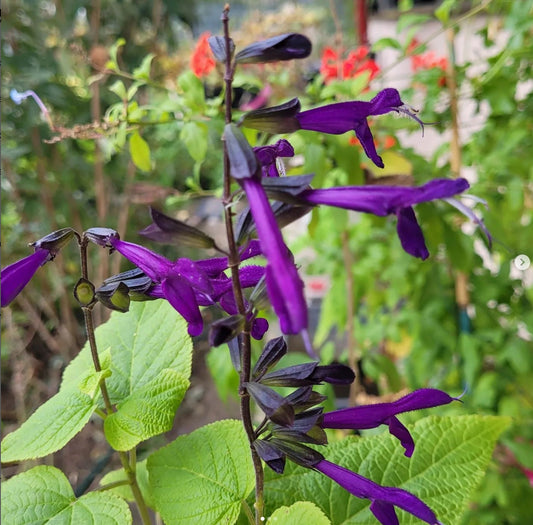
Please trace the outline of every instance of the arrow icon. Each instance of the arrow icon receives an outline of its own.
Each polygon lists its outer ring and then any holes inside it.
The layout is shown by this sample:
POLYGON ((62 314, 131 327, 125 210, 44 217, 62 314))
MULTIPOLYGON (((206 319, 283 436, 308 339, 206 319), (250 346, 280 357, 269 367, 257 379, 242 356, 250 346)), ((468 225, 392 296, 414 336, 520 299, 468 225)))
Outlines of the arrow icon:
POLYGON ((523 271, 527 270, 530 266, 531 262, 529 257, 528 256, 524 254, 520 254, 513 260, 514 264, 517 269, 523 271))

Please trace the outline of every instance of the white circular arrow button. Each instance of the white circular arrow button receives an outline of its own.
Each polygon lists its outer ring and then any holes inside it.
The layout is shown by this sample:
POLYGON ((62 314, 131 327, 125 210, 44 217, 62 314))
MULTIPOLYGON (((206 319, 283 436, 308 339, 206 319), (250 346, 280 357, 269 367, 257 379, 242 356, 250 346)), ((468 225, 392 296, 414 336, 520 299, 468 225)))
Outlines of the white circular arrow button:
POLYGON ((519 270, 523 271, 527 270, 530 266, 531 262, 529 257, 528 256, 524 254, 520 254, 513 260, 515 267, 519 270))

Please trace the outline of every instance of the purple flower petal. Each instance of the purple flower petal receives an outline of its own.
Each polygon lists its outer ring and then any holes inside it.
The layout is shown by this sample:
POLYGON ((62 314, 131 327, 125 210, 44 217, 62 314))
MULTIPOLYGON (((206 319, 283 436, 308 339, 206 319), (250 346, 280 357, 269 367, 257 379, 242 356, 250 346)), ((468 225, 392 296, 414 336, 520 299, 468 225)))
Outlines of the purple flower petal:
POLYGON ((122 241, 117 238, 110 238, 110 242, 113 247, 126 258, 145 273, 149 277, 156 282, 160 282, 168 273, 172 267, 172 262, 160 255, 155 253, 144 247, 130 242, 122 241))
POLYGON ((400 508, 431 525, 435 525, 439 523, 433 511, 422 501, 414 495, 402 489, 390 487, 383 487, 360 475, 326 460, 322 460, 313 467, 330 478, 352 494, 357 497, 371 500, 371 510, 379 521, 384 525, 397 525, 398 521, 393 506, 400 508))
POLYGON ((275 312, 280 320, 280 326, 283 333, 290 334, 298 333, 307 327, 307 306, 303 291, 303 283, 284 243, 273 212, 263 187, 259 181, 252 178, 240 180, 248 199, 261 245, 262 251, 268 262, 266 270, 266 281, 268 294, 275 312))
POLYGON ((457 399, 440 390, 434 389, 421 389, 413 392, 392 403, 383 403, 353 407, 325 413, 320 424, 321 428, 350 429, 356 429, 361 430, 375 428, 383 424, 387 424, 391 433, 399 438, 406 451, 405 455, 409 457, 412 455, 414 444, 408 430, 394 417, 398 414, 410 411, 439 406, 450 403, 457 399))
POLYGON ((429 255, 422 232, 412 208, 413 204, 439 199, 446 199, 467 189, 469 185, 465 179, 436 179, 418 187, 378 186, 361 186, 337 187, 313 190, 309 189, 303 191, 297 196, 304 202, 317 205, 321 204, 334 206, 355 211, 370 213, 380 216, 396 214, 398 218, 397 230, 403 248, 408 254, 425 259, 429 255))
POLYGON ((183 317, 188 323, 188 334, 193 337, 201 334, 203 330, 203 321, 196 299, 194 291, 189 284, 184 278, 177 275, 173 275, 164 279, 161 284, 162 290, 165 297, 169 302, 183 317))
POLYGON ((263 176, 270 177, 279 177, 278 170, 276 164, 276 159, 280 157, 294 157, 294 150, 290 143, 286 139, 281 139, 276 144, 272 145, 257 147, 253 148, 255 154, 261 165, 263 176))
POLYGON ((29 282, 39 267, 46 263, 51 257, 50 251, 43 249, 37 249, 34 253, 2 269, 1 274, 1 307, 4 307, 11 303, 15 298, 29 282))
POLYGON ((251 330, 251 336, 257 340, 261 340, 268 329, 269 325, 267 320, 263 318, 255 318, 252 323, 251 330))
POLYGON ((424 260, 429 256, 429 252, 426 246, 424 237, 421 229, 417 221, 414 211, 412 207, 407 207, 399 210, 397 214, 398 221, 397 224, 397 232, 402 246, 405 251, 412 256, 420 258, 424 260))

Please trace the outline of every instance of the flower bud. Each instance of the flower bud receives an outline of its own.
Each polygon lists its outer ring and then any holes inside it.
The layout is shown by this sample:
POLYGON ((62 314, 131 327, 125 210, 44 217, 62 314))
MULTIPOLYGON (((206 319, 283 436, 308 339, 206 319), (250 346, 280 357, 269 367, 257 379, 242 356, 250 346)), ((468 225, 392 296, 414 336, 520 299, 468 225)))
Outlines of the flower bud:
POLYGON ((29 244, 31 246, 35 248, 35 250, 40 249, 47 250, 53 257, 70 241, 75 234, 75 230, 69 227, 67 227, 53 232, 40 239, 29 244))
MULTIPOLYGON (((212 36, 208 38, 209 46, 216 60, 221 63, 226 63, 226 39, 222 36, 212 36)), ((233 55, 235 48, 235 44, 231 38, 229 39, 230 45, 230 60, 233 55)))
POLYGON ((264 40, 252 43, 237 54, 235 58, 236 63, 263 63, 306 58, 311 53, 312 47, 311 41, 304 35, 296 33, 289 33, 280 35, 264 40))
POLYGON ((88 280, 84 278, 80 278, 76 284, 74 288, 74 296, 78 302, 82 307, 87 307, 95 302, 95 288, 93 284, 88 280))

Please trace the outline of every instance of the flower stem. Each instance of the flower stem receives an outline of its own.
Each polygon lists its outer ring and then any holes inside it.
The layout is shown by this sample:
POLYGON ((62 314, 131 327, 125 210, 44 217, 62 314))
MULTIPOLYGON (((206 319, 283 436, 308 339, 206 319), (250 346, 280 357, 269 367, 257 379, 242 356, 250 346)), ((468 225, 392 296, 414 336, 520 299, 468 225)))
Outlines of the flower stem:
MULTIPOLYGON (((126 452, 118 452, 136 503, 143 525, 150 525, 151 523, 149 512, 137 482, 135 470, 135 449, 130 451, 131 463, 126 452)), ((98 373, 102 370, 96 343, 92 305, 86 307, 82 307, 84 318, 86 331, 94 367, 98 373)), ((82 277, 88 281, 88 261, 87 252, 88 240, 83 237, 79 242, 82 277)), ((99 383, 106 410, 103 416, 107 416, 115 411, 110 399, 105 380, 103 377, 99 383)))
MULTIPOLYGON (((263 521, 263 514, 264 502, 263 498, 264 476, 262 463, 253 445, 255 437, 251 415, 250 396, 246 389, 243 385, 250 380, 251 366, 251 355, 250 322, 247 321, 241 337, 241 367, 239 392, 240 396, 240 408, 243 425, 249 441, 256 481, 255 490, 255 524, 260 525, 263 521)), ((238 271, 239 267, 239 255, 234 236, 233 221, 233 213, 231 205, 231 190, 230 163, 226 145, 224 141, 224 172, 223 193, 224 211, 228 249, 228 260, 231 271, 233 290, 237 307, 240 314, 246 315, 244 299, 238 271)), ((229 4, 225 4, 222 17, 226 50, 226 57, 224 81, 225 85, 225 124, 232 123, 232 84, 234 70, 232 64, 229 30, 229 4)))

